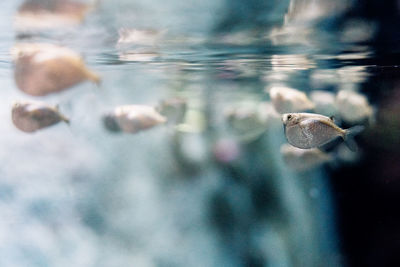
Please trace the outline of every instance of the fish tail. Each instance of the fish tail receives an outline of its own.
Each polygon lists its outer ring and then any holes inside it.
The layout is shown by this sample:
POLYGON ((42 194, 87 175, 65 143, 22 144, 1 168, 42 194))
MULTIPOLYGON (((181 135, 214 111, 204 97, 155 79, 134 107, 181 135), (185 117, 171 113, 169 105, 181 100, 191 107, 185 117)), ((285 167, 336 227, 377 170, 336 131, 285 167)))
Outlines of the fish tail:
POLYGON ((357 145, 354 139, 354 137, 365 129, 365 127, 361 125, 357 125, 345 130, 343 136, 342 136, 346 144, 352 152, 353 151, 357 151, 358 146, 357 145))
POLYGON ((100 86, 101 82, 101 79, 99 75, 89 70, 87 70, 85 71, 86 75, 87 79, 88 79, 94 83, 98 86, 100 86))
POLYGON ((61 120, 68 124, 69 126, 70 124, 70 119, 61 114, 60 115, 61 120))

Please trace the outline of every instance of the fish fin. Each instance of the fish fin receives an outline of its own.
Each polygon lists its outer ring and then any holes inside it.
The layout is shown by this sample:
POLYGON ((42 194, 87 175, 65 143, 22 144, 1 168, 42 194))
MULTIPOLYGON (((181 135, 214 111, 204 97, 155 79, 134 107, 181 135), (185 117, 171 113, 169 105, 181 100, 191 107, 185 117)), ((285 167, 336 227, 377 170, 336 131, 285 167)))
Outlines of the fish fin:
POLYGON ((68 124, 69 126, 70 124, 70 119, 65 116, 61 114, 59 114, 61 120, 68 124))
POLYGON ((334 117, 333 115, 328 118, 333 122, 335 121, 335 115, 334 117))
POLYGON ((101 83, 101 79, 99 75, 87 69, 85 69, 85 73, 87 78, 88 79, 94 83, 99 87, 100 87, 101 83))
POLYGON ((344 135, 342 136, 346 144, 351 151, 357 151, 358 147, 356 141, 355 143, 354 137, 365 129, 365 127, 361 125, 357 125, 345 130, 344 135))

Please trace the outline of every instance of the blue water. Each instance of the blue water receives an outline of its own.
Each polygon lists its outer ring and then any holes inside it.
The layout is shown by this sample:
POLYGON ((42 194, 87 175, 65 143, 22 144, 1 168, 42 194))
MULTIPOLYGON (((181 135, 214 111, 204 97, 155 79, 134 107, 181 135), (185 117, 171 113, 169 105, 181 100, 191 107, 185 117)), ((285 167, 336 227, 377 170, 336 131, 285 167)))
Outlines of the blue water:
POLYGON ((250 142, 241 143, 226 125, 223 110, 245 102, 255 106, 270 99, 265 90, 270 85, 285 85, 308 93, 317 89, 335 92, 341 89, 358 91, 376 66, 369 61, 375 53, 367 43, 349 41, 327 34, 314 24, 304 28, 316 30, 303 40, 299 37, 304 27, 281 38, 271 37, 271 29, 282 29, 288 2, 276 3, 264 31, 258 26, 237 26, 237 32, 221 33, 219 29, 232 8, 242 8, 224 1, 105 1, 98 8, 89 13, 82 25, 43 33, 30 40, 60 44, 75 50, 82 55, 89 68, 102 76, 101 87, 86 82, 63 92, 42 97, 33 97, 25 94, 16 87, 9 50, 17 41, 13 20, 20 1, 3 1, 0 5, 0 27, 2 31, 0 46, 0 133, 0 215, 0 266, 209 266, 344 266, 346 261, 339 248, 335 216, 335 206, 332 202, 327 170, 322 166, 305 173, 297 173, 286 166, 279 152, 280 146, 286 142, 280 121, 272 121, 263 135, 250 142), (100 116, 117 105, 130 104, 156 105, 160 100, 177 97, 187 99, 190 112, 196 119, 189 120, 199 131, 178 134, 173 125, 160 126, 135 135, 109 133, 103 127, 100 116), (10 120, 11 103, 18 100, 39 100, 58 105, 71 121, 71 126, 62 124, 31 134, 18 131, 10 120), (120 28, 162 31, 163 35, 155 44, 117 45, 120 28), (227 140, 239 148, 239 157, 232 163, 222 163, 215 160, 213 148, 221 140, 227 140))

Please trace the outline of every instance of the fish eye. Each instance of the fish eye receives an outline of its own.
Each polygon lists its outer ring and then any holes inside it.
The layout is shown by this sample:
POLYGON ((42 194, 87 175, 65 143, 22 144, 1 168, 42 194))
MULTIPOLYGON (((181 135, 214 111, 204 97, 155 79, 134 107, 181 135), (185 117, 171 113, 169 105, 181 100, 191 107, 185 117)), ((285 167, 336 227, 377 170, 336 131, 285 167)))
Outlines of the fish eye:
POLYGON ((287 115, 287 120, 291 120, 292 119, 292 115, 288 114, 290 115, 287 115))

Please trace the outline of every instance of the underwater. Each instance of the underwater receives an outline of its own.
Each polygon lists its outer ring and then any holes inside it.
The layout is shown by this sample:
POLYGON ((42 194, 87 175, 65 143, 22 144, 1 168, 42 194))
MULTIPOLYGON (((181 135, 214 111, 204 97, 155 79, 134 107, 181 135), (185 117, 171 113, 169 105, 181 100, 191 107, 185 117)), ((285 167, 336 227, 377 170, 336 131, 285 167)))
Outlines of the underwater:
POLYGON ((211 267, 230 266, 307 267, 400 266, 400 31, 400 2, 396 0, 247 0, 186 0, 5 0, 0 2, 0 82, 2 89, 0 93, 0 267, 211 267))

